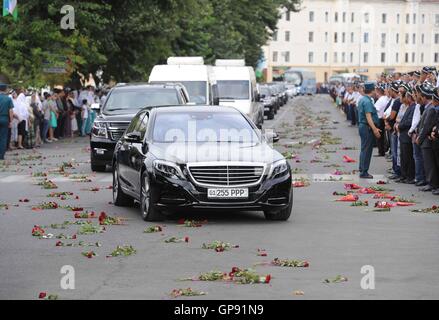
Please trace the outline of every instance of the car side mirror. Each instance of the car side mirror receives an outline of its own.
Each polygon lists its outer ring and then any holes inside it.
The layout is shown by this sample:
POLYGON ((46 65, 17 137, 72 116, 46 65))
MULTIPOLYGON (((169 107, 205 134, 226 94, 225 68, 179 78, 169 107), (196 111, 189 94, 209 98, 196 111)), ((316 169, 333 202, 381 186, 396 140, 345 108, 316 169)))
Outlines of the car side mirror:
POLYGON ((139 132, 132 132, 125 135, 125 139, 127 142, 136 143, 141 143, 142 141, 141 137, 141 133, 139 132))
POLYGON ((263 134, 267 142, 272 143, 276 143, 280 141, 280 138, 278 134, 272 129, 268 129, 270 130, 265 130, 263 134))
POLYGON ((95 103, 91 104, 91 109, 97 112, 100 112, 101 108, 101 105, 98 103, 95 103))
POLYGON ((214 97, 213 100, 213 105, 218 106, 220 105, 220 98, 218 97, 214 97))
POLYGON ((142 145, 142 152, 144 155, 148 153, 149 149, 149 146, 147 142, 144 142, 142 145))

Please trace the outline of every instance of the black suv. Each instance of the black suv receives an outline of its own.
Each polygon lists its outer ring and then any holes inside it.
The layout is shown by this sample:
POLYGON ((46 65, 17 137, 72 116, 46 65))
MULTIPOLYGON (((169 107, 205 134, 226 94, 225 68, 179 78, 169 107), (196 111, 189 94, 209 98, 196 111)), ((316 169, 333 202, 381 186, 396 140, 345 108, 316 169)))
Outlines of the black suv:
POLYGON ((140 109, 150 106, 177 105, 184 105, 189 102, 187 92, 183 85, 179 84, 120 84, 111 90, 106 101, 93 125, 90 143, 91 151, 91 167, 92 171, 105 171, 107 165, 111 165, 115 146, 129 125, 131 121, 140 109))
POLYGON ((118 142, 114 153, 113 166, 113 201, 116 206, 130 205, 134 200, 139 202, 143 219, 147 221, 159 221, 165 219, 164 212, 187 209, 218 210, 247 210, 264 211, 266 219, 284 221, 289 219, 293 203, 292 176, 290 166, 284 157, 267 143, 273 136, 268 132, 263 136, 250 119, 234 108, 208 106, 184 107, 171 107, 147 108, 138 113, 123 136, 118 142))

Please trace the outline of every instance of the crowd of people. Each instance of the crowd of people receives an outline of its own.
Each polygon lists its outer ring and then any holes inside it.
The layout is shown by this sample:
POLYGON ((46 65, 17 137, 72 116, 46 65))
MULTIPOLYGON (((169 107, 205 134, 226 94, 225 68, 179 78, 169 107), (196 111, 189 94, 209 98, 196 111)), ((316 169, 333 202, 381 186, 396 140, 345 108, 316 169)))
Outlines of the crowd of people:
POLYGON ((91 109, 91 105, 97 103, 102 104, 107 96, 103 91, 96 90, 92 85, 80 90, 60 87, 56 87, 52 90, 39 92, 17 88, 9 91, 7 85, 0 83, 0 160, 4 159, 5 151, 35 148, 39 148, 42 144, 51 143, 60 139, 71 138, 75 136, 85 136, 90 134, 96 113, 91 109))
POLYGON ((386 157, 393 166, 388 170, 390 174, 388 178, 396 182, 415 185, 425 192, 431 192, 435 195, 439 195, 439 87, 438 70, 434 67, 424 67, 424 69, 406 73, 381 74, 377 82, 337 84, 331 88, 331 94, 338 107, 343 110, 351 126, 358 126, 361 139, 360 168, 360 177, 367 179, 374 178, 368 173, 374 146, 378 149, 377 157, 386 157))

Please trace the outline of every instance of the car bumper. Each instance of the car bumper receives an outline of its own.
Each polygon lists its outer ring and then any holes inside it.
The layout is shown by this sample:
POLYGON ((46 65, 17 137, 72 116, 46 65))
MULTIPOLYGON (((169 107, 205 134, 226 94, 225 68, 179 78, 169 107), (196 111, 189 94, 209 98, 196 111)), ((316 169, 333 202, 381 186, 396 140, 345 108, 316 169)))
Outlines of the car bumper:
POLYGON ((159 209, 164 210, 168 209, 171 210, 188 208, 192 209, 215 210, 234 210, 241 211, 245 210, 264 211, 275 211, 284 209, 289 205, 292 195, 291 191, 292 187, 292 181, 291 176, 285 176, 277 179, 269 180, 265 180, 259 185, 255 187, 249 187, 249 199, 236 199, 212 200, 207 197, 207 188, 197 186, 191 182, 166 178, 160 175, 155 175, 151 182, 151 188, 154 192, 152 198, 154 205, 159 209))
POLYGON ((90 142, 91 162, 96 165, 111 165, 116 144, 117 143, 102 139, 96 139, 92 138, 90 142))

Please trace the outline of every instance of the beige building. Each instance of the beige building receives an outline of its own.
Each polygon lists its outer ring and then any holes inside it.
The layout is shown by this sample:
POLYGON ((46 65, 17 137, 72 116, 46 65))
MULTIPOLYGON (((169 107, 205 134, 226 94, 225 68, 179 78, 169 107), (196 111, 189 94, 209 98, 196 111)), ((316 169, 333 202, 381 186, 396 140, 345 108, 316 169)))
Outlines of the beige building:
POLYGON ((412 71, 426 65, 439 65, 439 0, 303 0, 301 12, 282 12, 282 17, 278 24, 278 30, 264 49, 267 68, 267 77, 269 81, 291 67, 306 68, 316 72, 318 82, 323 82, 333 75, 342 72, 355 72, 373 79, 382 71, 412 71))

